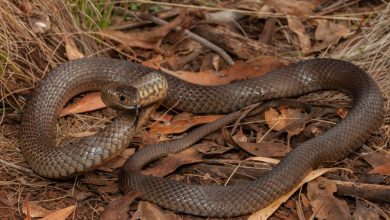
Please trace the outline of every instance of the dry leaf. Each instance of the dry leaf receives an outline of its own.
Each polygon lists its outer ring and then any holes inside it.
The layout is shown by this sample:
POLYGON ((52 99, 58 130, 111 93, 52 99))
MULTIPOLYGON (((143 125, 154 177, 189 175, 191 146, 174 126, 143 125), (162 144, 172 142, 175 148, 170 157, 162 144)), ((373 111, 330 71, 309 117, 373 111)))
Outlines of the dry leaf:
POLYGON ((52 219, 59 220, 64 220, 68 218, 74 211, 75 210, 75 206, 73 205, 56 211, 55 211, 41 219, 42 220, 54 220, 52 219))
POLYGON ((266 157, 282 157, 286 155, 290 150, 287 146, 281 143, 263 143, 265 142, 258 143, 240 142, 236 142, 242 149, 255 156, 266 157))
POLYGON ((126 220, 129 218, 128 213, 130 206, 131 203, 137 198, 139 194, 135 192, 131 192, 124 195, 124 196, 119 199, 111 201, 104 209, 104 210, 100 216, 99 220, 126 220))
POLYGON ((60 116, 61 117, 72 114, 87 112, 99 109, 106 107, 106 106, 103 102, 100 97, 100 92, 92 92, 82 98, 74 103, 68 106, 61 111, 60 116))
POLYGON ((137 210, 132 217, 131 220, 179 220, 183 219, 178 215, 177 215, 170 211, 165 211, 153 204, 145 201, 141 201, 138 206, 137 210))
POLYGON ((161 63, 165 62, 164 61, 164 59, 162 55, 159 55, 155 57, 146 61, 142 62, 142 65, 153 69, 159 70, 160 68, 161 63))
POLYGON ((100 32, 102 36, 115 41, 126 46, 133 47, 148 49, 154 49, 158 50, 160 45, 162 41, 165 36, 182 22, 185 15, 186 14, 182 13, 171 22, 148 31, 137 32, 127 33, 119 31, 111 30, 107 30, 100 32))
MULTIPOLYGON (((294 108, 280 108, 279 111, 275 110, 274 108, 270 108, 270 109, 264 112, 264 117, 267 124, 270 128, 271 129, 278 131, 285 129, 288 126, 295 122, 303 119, 308 116, 306 112, 302 112, 302 109, 294 108)), ((287 130, 290 136, 297 134, 298 134, 303 131, 304 127, 304 124, 303 126, 290 129, 287 130)))
POLYGON ((158 123, 154 123, 148 127, 150 128, 149 132, 153 133, 164 134, 170 134, 181 133, 185 131, 194 126, 198 125, 212 122, 218 119, 223 117, 223 115, 208 115, 204 116, 193 116, 189 118, 184 119, 172 120, 170 124, 158 123))
POLYGON ((81 138, 91 136, 97 133, 97 131, 83 131, 81 132, 71 133, 67 133, 68 136, 76 138, 81 138))
POLYGON ((338 190, 335 183, 330 181, 325 178, 317 178, 316 180, 309 183, 307 189, 307 195, 309 200, 312 207, 313 213, 316 213, 315 217, 319 219, 324 219, 345 220, 352 219, 349 208, 346 201, 338 199, 332 194, 338 190))
POLYGON ((337 43, 339 39, 344 38, 348 36, 350 32, 350 28, 346 25, 342 23, 336 23, 332 21, 320 19, 318 21, 317 19, 318 25, 315 34, 315 36, 316 40, 320 41, 324 41, 330 43, 337 43))
POLYGON ((26 201, 22 209, 23 214, 31 218, 44 217, 53 212, 52 210, 48 210, 44 208, 36 203, 31 203, 27 201, 26 201))
POLYGON ((311 52, 319 51, 323 49, 327 48, 332 45, 337 44, 341 38, 345 38, 349 36, 350 34, 350 27, 348 27, 348 24, 339 22, 339 23, 332 21, 322 19, 318 19, 316 20, 318 24, 318 25, 315 32, 315 37, 317 41, 321 41, 315 44, 311 50, 311 52))
POLYGON ((288 0, 290 1, 278 0, 266 0, 265 3, 277 12, 280 13, 287 15, 292 15, 304 17, 314 14, 315 5, 314 5, 312 1, 288 0))
POLYGON ((311 45, 310 36, 308 35, 302 22, 298 17, 294 16, 287 16, 288 25, 289 29, 295 33, 298 37, 300 45, 300 49, 301 49, 303 53, 307 53, 310 51, 311 45))
POLYGON ((251 220, 268 219, 279 207, 279 206, 288 200, 302 185, 328 172, 332 172, 340 169, 332 168, 321 168, 323 169, 318 169, 310 172, 301 182, 290 191, 266 207, 250 215, 249 219, 247 220, 251 220))
POLYGON ((366 161, 374 168, 368 173, 371 174, 378 174, 387 176, 390 175, 390 154, 388 151, 384 150, 379 150, 381 151, 377 151, 366 153, 362 153, 361 155, 365 161, 366 161))
POLYGON ((242 131, 242 129, 238 129, 240 130, 231 138, 234 140, 235 144, 239 146, 239 147, 255 156, 264 157, 282 157, 286 155, 290 150, 286 145, 279 143, 267 143, 263 142, 259 143, 254 143, 248 142, 248 140, 245 136, 242 131))
POLYGON ((76 44, 73 39, 68 36, 66 36, 64 37, 65 47, 66 53, 68 60, 72 60, 79 59, 85 57, 85 55, 80 52, 76 45, 76 44))
POLYGON ((248 79, 260 76, 273 70, 287 65, 287 62, 282 61, 273 57, 266 56, 262 56, 246 62, 237 62, 232 66, 228 69, 217 73, 217 72, 210 70, 205 71, 201 72, 195 72, 179 71, 175 72, 167 70, 164 71, 176 77, 191 83, 202 85, 220 85, 227 84, 233 81, 248 79))
POLYGON ((121 167, 125 164, 129 157, 133 155, 135 153, 135 149, 133 148, 127 148, 119 155, 121 156, 117 157, 116 158, 111 160, 103 166, 98 168, 98 170, 102 170, 108 172, 113 172, 113 170, 114 170, 121 167))
POLYGON ((289 192, 287 193, 283 196, 276 200, 271 204, 264 208, 252 214, 248 219, 248 220, 267 219, 277 210, 279 206, 285 202, 304 184, 322 175, 327 172, 331 172, 336 170, 338 169, 332 168, 325 168, 321 169, 315 170, 311 172, 295 187, 289 192))
POLYGON ((353 219, 356 220, 380 220, 380 214, 377 208, 372 205, 372 204, 364 200, 356 199, 356 208, 353 215, 353 219))
POLYGON ((187 149, 176 154, 170 154, 165 158, 161 161, 160 160, 159 165, 157 165, 153 168, 141 171, 143 175, 147 175, 158 176, 163 177, 169 174, 174 172, 177 168, 183 165, 195 163, 203 161, 202 160, 202 154, 198 152, 196 148, 191 147, 187 149))

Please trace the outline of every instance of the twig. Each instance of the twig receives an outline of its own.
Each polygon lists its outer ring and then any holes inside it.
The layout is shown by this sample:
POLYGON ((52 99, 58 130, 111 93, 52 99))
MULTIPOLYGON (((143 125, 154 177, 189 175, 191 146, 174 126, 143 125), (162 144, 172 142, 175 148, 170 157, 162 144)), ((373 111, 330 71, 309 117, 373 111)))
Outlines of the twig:
POLYGON ((4 165, 4 166, 11 167, 28 174, 34 177, 36 177, 42 179, 43 179, 43 178, 35 174, 31 169, 27 168, 11 163, 4 160, 0 159, 0 163, 4 165))
MULTIPOLYGON (((234 63, 233 59, 221 48, 202 37, 184 28, 184 32, 186 34, 191 38, 196 41, 202 44, 220 55, 229 65, 233 65, 234 63)), ((141 14, 140 17, 152 21, 152 22, 160 25, 164 25, 168 23, 166 21, 156 17, 149 14, 141 14)), ((183 29, 180 25, 173 30, 178 31, 179 31, 183 30, 183 29)))

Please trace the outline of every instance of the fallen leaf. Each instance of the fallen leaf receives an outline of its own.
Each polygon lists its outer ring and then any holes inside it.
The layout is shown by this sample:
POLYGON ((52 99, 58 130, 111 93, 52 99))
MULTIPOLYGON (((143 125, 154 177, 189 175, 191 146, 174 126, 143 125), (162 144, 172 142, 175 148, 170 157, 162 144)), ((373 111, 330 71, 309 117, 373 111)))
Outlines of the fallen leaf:
POLYGON ((254 143, 248 142, 248 140, 245 136, 242 131, 242 129, 238 129, 240 130, 231 138, 234 140, 235 144, 239 146, 239 147, 255 156, 266 157, 282 157, 286 155, 291 149, 289 149, 286 145, 279 143, 265 143, 267 142, 254 143))
POLYGON ((61 117, 72 114, 87 112, 99 109, 106 107, 106 106, 103 102, 100 97, 100 92, 92 92, 85 96, 79 100, 68 106, 61 111, 60 116, 61 117))
POLYGON ((380 214, 377 208, 375 207, 370 203, 364 200, 356 199, 356 208, 353 214, 353 219, 356 220, 368 220, 366 219, 373 220, 380 220, 380 214))
POLYGON ((72 188, 69 190, 68 191, 75 200, 78 201, 78 202, 83 201, 93 196, 95 196, 95 194, 91 192, 87 191, 79 190, 76 188, 72 188))
POLYGON ((72 60, 79 59, 85 57, 85 55, 80 52, 76 45, 76 44, 73 39, 68 36, 65 36, 64 39, 65 45, 65 49, 68 60, 72 60))
POLYGON ((76 138, 81 138, 91 136, 97 133, 97 131, 84 131, 80 132, 70 133, 68 132, 67 134, 68 136, 76 138))
POLYGON ((203 154, 208 155, 215 155, 222 154, 230 150, 234 149, 234 146, 230 146, 224 147, 226 146, 221 146, 215 143, 210 141, 207 141, 202 143, 191 146, 196 149, 203 154))
POLYGON ((99 218, 99 220, 126 220, 129 218, 128 213, 130 206, 130 205, 139 195, 139 193, 135 192, 131 192, 124 195, 124 196, 119 199, 111 201, 104 209, 99 218))
POLYGON ((277 12, 280 13, 287 15, 292 15, 304 17, 314 14, 315 5, 314 5, 312 1, 292 0, 288 1, 280 0, 266 0, 265 3, 277 12))
POLYGON ((383 165, 377 166, 367 173, 372 174, 378 174, 386 176, 390 176, 390 162, 387 163, 383 165))
POLYGON ((159 70, 160 69, 160 65, 164 62, 164 59, 162 55, 157 55, 157 56, 151 59, 147 60, 143 62, 142 63, 143 66, 149 67, 153 69, 159 70))
POLYGON ((22 209, 23 214, 31 218, 44 217, 53 212, 52 210, 48 210, 39 205, 40 204, 35 203, 31 203, 27 201, 26 201, 22 209))
POLYGON ((386 175, 384 176, 390 175, 390 154, 388 151, 384 150, 378 150, 380 151, 375 151, 367 153, 362 153, 360 156, 372 166, 374 168, 368 173, 371 174, 375 174, 386 175))
POLYGON ((319 42, 316 42, 316 43, 311 50, 311 52, 315 52, 329 47, 329 46, 337 44, 341 38, 345 38, 349 36, 351 31, 350 28, 347 23, 340 23, 342 22, 336 23, 335 21, 331 21, 323 19, 318 19, 316 20, 318 24, 318 25, 315 32, 315 39, 319 42), (333 34, 328 34, 331 33, 333 34))
MULTIPOLYGON (((303 119, 307 117, 307 113, 297 108, 279 108, 278 111, 273 108, 270 108, 270 109, 264 112, 264 117, 267 124, 269 128, 273 130, 280 131, 284 129, 295 122, 303 119)), ((286 129, 290 136, 297 134, 298 134, 303 131, 305 125, 301 125, 303 126, 286 129)))
POLYGON ((133 155, 135 153, 135 149, 133 148, 127 148, 121 153, 119 157, 115 157, 117 158, 111 160, 103 166, 98 168, 98 170, 100 170, 108 172, 113 172, 113 170, 114 170, 121 167, 125 164, 129 157, 133 155))
POLYGON ((266 56, 262 56, 246 62, 237 62, 232 66, 228 69, 218 72, 212 70, 208 70, 201 72, 175 71, 175 72, 164 69, 164 71, 176 77, 191 83, 202 85, 222 85, 227 84, 233 81, 248 79, 263 75, 273 70, 287 65, 287 62, 277 59, 273 57, 266 56))
POLYGON ((159 165, 157 165, 153 168, 148 169, 144 170, 141 171, 142 174, 147 175, 158 176, 163 177, 169 174, 174 172, 177 168, 183 165, 195 163, 203 161, 202 160, 202 154, 198 152, 196 148, 191 147, 187 149, 176 154, 170 154, 165 158, 160 161, 159 160, 159 165))
POLYGON ((182 218, 178 215, 177 215, 170 211, 165 211, 163 210, 159 207, 151 203, 145 201, 141 201, 138 206, 137 210, 132 217, 131 220, 139 220, 137 219, 144 220, 181 220, 182 218))
POLYGON ((169 114, 168 115, 165 111, 164 113, 159 112, 155 112, 151 115, 151 119, 155 121, 168 122, 169 122, 173 119, 173 115, 169 114))
POLYGON ((75 205, 74 205, 55 211, 41 219, 42 220, 54 220, 52 219, 60 220, 64 220, 68 218, 74 211, 75 209, 75 205))
POLYGON ((100 33, 102 36, 119 43, 129 47, 135 47, 147 49, 154 49, 158 50, 161 43, 164 37, 175 28, 180 25, 183 20, 185 16, 185 13, 182 13, 172 21, 164 25, 160 26, 148 31, 137 32, 127 33, 119 31, 111 30, 105 30, 100 33))
POLYGON ((279 207, 281 205, 289 199, 302 185, 328 172, 332 172, 341 169, 333 168, 321 168, 323 169, 318 169, 310 172, 304 179, 291 190, 287 193, 266 207, 254 213, 249 216, 248 220, 268 219, 279 207))
POLYGON ((317 178, 315 181, 311 181, 308 185, 307 190, 307 195, 309 200, 312 207, 313 213, 315 213, 315 217, 319 219, 326 219, 345 220, 352 219, 349 208, 346 201, 338 199, 332 194, 337 191, 336 184, 330 181, 325 178, 317 178))
POLYGON ((263 142, 259 143, 241 142, 237 141, 239 142, 236 142, 242 149, 255 156, 268 157, 282 157, 286 155, 287 153, 291 151, 292 150, 288 148, 288 146, 281 143, 265 143, 263 142))
POLYGON ((160 123, 156 122, 149 126, 150 130, 148 131, 152 133, 165 134, 170 134, 181 133, 196 125, 204 124, 212 122, 218 119, 223 117, 223 115, 207 115, 203 116, 193 116, 189 118, 184 119, 172 120, 170 124, 164 123, 160 123))
POLYGON ((289 29, 295 33, 298 37, 301 51, 306 54, 307 53, 310 51, 311 45, 310 36, 308 35, 302 22, 298 17, 294 16, 287 16, 288 25, 289 29))

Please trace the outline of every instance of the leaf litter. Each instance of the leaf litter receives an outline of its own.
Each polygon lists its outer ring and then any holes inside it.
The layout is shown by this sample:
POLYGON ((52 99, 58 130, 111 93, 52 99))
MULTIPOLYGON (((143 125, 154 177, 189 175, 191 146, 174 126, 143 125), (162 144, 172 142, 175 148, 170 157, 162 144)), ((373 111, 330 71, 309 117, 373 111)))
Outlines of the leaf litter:
MULTIPOLYGON (((377 43, 386 38, 383 26, 378 25, 378 19, 385 23, 388 12, 381 4, 375 6, 349 1, 343 6, 334 1, 265 1, 264 5, 250 1, 240 1, 236 4, 216 3, 216 7, 231 7, 235 10, 245 10, 249 16, 231 16, 229 22, 202 24, 202 15, 214 13, 200 10, 195 7, 170 20, 168 24, 160 26, 148 24, 128 31, 110 29, 99 31, 104 41, 88 34, 75 35, 82 32, 66 24, 61 26, 61 33, 56 35, 58 20, 45 14, 45 8, 63 8, 69 6, 56 3, 43 3, 37 0, 20 4, 1 3, 7 10, 0 13, 1 17, 9 20, 10 16, 4 12, 12 12, 16 6, 33 19, 26 25, 2 28, 10 33, 22 30, 18 36, 24 36, 27 42, 37 41, 36 35, 40 35, 40 44, 49 46, 26 46, 28 52, 15 50, 12 46, 1 47, 11 51, 9 60, 17 61, 6 66, 5 73, 9 80, 4 83, 6 108, 16 109, 24 103, 20 98, 31 93, 31 88, 42 76, 59 63, 93 54, 121 56, 138 61, 150 67, 161 70, 187 81, 204 85, 218 85, 257 76, 301 59, 300 55, 342 56, 352 60, 371 72, 378 80, 386 98, 390 91, 382 74, 388 72, 388 64, 373 54, 370 41, 375 38, 377 43), (229 53, 235 60, 235 64, 229 66, 203 43, 195 42, 181 33, 172 31, 179 25, 187 27, 229 53), (261 28, 268 20, 275 25, 269 25, 267 45, 260 41, 261 28), (263 15, 252 14, 252 8, 258 8, 263 15), (100 43, 103 48, 97 49, 96 42, 100 43), (366 36, 371 30, 372 36, 366 36), (356 17, 363 18, 357 22, 356 17), (376 17, 377 12, 383 13, 376 17)), ((299 128, 289 129, 287 118, 303 118, 293 109, 286 106, 284 110, 268 110, 267 117, 258 115, 237 121, 237 133, 230 133, 232 126, 227 126, 207 137, 193 148, 168 157, 152 165, 149 171, 153 174, 201 184, 226 182, 233 175, 232 182, 240 181, 240 177, 252 175, 252 171, 266 164, 270 167, 279 162, 282 157, 300 143, 323 132, 348 114, 348 108, 332 108, 331 113, 323 113, 299 128), (195 168, 201 163, 205 171, 199 174, 195 168), (243 164, 235 171, 233 164, 243 164), (241 175, 234 175, 239 170, 241 175)), ((128 219, 129 215, 141 219, 156 219, 178 218, 175 214, 145 202, 135 203, 133 195, 122 197, 116 184, 118 170, 128 157, 135 152, 129 148, 116 160, 94 172, 78 179, 74 182, 56 183, 47 180, 43 181, 58 187, 45 194, 48 185, 42 188, 28 186, 28 181, 37 181, 27 176, 23 178, 27 180, 17 182, 27 189, 18 195, 12 185, 0 189, 7 196, 20 196, 24 198, 44 199, 38 205, 49 212, 40 215, 46 216, 56 210, 79 218, 109 214, 109 218, 128 219), (104 205, 121 196, 117 208, 104 205), (50 200, 58 197, 63 199, 50 200), (77 202, 77 209, 73 206, 77 202)), ((294 190, 269 209, 265 209, 251 215, 250 219, 283 218, 292 219, 313 216, 320 218, 329 214, 326 200, 346 202, 355 218, 375 218, 379 216, 386 218, 386 205, 334 196, 334 186, 325 186, 332 189, 321 196, 309 196, 309 189, 314 189, 318 181, 309 183, 307 187, 303 186, 298 200, 294 190)), ((325 174, 327 178, 344 178, 346 182, 361 181, 361 174, 373 177, 378 174, 384 178, 373 184, 380 186, 386 183, 388 175, 388 139, 379 138, 389 136, 385 126, 369 143, 369 151, 366 147, 359 153, 361 157, 343 161, 337 165, 359 171, 349 175, 325 174)), ((201 116, 195 115, 180 116, 172 109, 162 109, 155 114, 149 127, 139 132, 132 141, 142 145, 178 138, 195 127, 215 119, 210 115, 201 116), (162 127, 152 130, 157 125, 162 127)), ((86 101, 77 101, 63 111, 59 127, 66 135, 78 138, 91 135, 107 121, 104 117, 112 117, 111 113, 99 114, 96 110, 104 107, 100 101, 98 93, 85 96, 86 101), (87 131, 73 131, 74 127, 85 127, 87 131), (89 112, 84 117, 80 113, 89 112), (96 120, 106 120, 97 124, 96 120), (93 123, 94 129, 89 129, 93 123)), ((14 161, 24 161, 10 140, 14 140, 12 131, 2 126, 0 144, 7 143, 0 149, 14 161)), ((0 200, 8 208, 4 213, 20 217, 23 212, 14 212, 18 201, 10 203, 5 200, 0 200)), ((333 93, 331 96, 317 95, 314 102, 333 100, 337 104, 346 101, 333 93)), ((0 180, 10 181, 22 173, 6 171, 8 175, 1 175, 0 180)), ((387 44, 372 47, 386 55, 387 44)), ((0 42, 9 42, 4 36, 13 37, 0 32, 0 42)), ((9 24, 25 24, 25 20, 10 20, 9 24)), ((162 14, 177 8, 165 5, 162 14)), ((111 22, 120 24, 127 21, 118 17, 111 22)), ((64 13, 59 14, 59 18, 76 19, 64 13)), ((38 210, 31 201, 29 214, 38 210)), ((141 4, 139 10, 148 10, 149 4, 141 4)), ((52 216, 48 216, 52 219, 61 219, 60 214, 52 216)), ((2 62, 4 50, 0 48, 0 61, 2 62)), ((125 8, 124 4, 118 3, 115 8, 125 8)), ((134 18, 134 13, 126 16, 134 18)), ((130 23, 139 21, 130 19, 130 23)))

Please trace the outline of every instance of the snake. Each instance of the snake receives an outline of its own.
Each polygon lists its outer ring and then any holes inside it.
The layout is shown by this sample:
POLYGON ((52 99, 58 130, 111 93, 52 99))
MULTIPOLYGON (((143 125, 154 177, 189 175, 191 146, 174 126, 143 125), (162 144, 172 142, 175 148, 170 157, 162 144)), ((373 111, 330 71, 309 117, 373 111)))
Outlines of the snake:
MULTIPOLYGON (((321 166, 324 162, 339 161, 360 147, 379 127, 383 119, 383 98, 376 82, 363 70, 350 62, 327 58, 317 58, 305 60, 274 70, 262 76, 218 86, 206 86, 190 83, 160 71, 128 61, 116 59, 90 57, 65 62, 48 73, 35 88, 24 112, 21 125, 21 140, 20 149, 30 167, 39 175, 52 179, 64 179, 90 171, 119 155, 129 144, 140 123, 134 125, 135 116, 130 114, 120 114, 103 130, 94 135, 68 145, 56 147, 56 124, 60 111, 71 98, 81 93, 101 90, 114 83, 128 85, 148 74, 156 73, 166 79, 166 97, 162 100, 162 104, 179 110, 196 114, 216 114, 227 113, 231 114, 252 104, 283 97, 293 97, 312 92, 324 90, 337 90, 345 93, 352 97, 352 107, 347 116, 341 122, 322 134, 300 144, 290 152, 269 172, 253 181, 225 186, 211 185, 191 185, 159 177, 141 175, 139 171, 146 163, 169 151, 177 151, 185 145, 189 145, 200 139, 198 134, 188 134, 184 141, 170 142, 163 142, 161 148, 156 147, 144 148, 131 157, 119 174, 120 189, 125 192, 136 191, 140 193, 142 199, 153 202, 164 208, 188 214, 212 217, 229 217, 245 215, 265 207, 291 190, 311 171, 321 166)), ((140 116, 143 122, 149 113, 140 116)), ((119 100, 124 98, 119 90, 119 100)), ((200 133, 208 132, 200 129, 200 133)))

